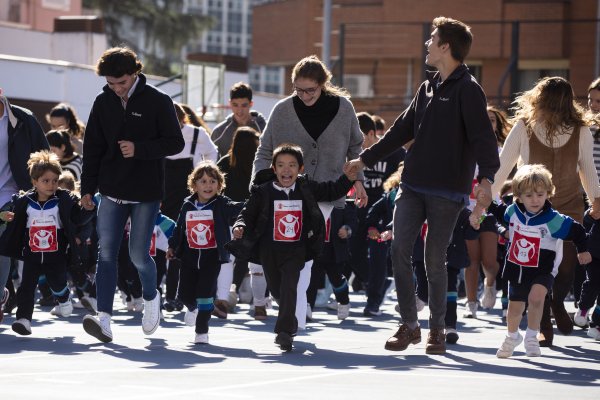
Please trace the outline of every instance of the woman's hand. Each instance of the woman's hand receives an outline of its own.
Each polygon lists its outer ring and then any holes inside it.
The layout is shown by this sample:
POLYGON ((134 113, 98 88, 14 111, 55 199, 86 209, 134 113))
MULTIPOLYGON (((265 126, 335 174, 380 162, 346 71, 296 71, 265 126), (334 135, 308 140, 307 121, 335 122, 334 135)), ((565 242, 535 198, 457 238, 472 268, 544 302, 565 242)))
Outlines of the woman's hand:
POLYGON ((243 237, 244 229, 242 226, 237 226, 239 227, 235 227, 232 232, 234 240, 240 239, 243 237))
POLYGON ((363 185, 362 181, 357 181, 354 183, 355 195, 356 195, 355 202, 356 206, 360 208, 366 207, 368 202, 368 197, 363 185))

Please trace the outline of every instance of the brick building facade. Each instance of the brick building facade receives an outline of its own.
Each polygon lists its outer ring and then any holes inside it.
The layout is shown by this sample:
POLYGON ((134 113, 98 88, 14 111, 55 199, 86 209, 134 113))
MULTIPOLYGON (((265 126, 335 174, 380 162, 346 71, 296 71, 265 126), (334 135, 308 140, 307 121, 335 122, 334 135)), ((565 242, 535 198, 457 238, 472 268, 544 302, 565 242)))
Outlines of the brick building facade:
MULTIPOLYGON (((470 25, 474 34, 474 43, 466 62, 483 87, 490 102, 506 106, 514 92, 529 89, 538 78, 550 75, 564 76, 572 82, 577 96, 583 99, 587 94, 587 86, 597 70, 596 61, 598 26, 598 0, 356 0, 333 0, 331 43, 331 68, 338 82, 343 70, 343 84, 351 90, 356 109, 380 114, 390 123, 406 105, 423 79, 425 46, 424 42, 429 37, 431 19, 440 15, 456 18, 470 25), (514 21, 518 21, 518 62, 512 75, 509 68, 513 47, 514 21)), ((301 58, 310 54, 321 54, 322 44, 323 0, 277 0, 254 8, 252 64, 284 66, 288 77, 294 64, 301 58)), ((292 90, 288 79, 286 94, 292 90)))

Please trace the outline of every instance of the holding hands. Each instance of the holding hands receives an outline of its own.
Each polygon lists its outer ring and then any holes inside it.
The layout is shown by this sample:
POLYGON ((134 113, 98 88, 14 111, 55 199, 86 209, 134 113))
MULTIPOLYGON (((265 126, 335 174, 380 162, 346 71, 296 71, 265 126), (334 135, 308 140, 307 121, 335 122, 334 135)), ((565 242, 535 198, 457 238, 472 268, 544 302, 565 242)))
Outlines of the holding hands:
POLYGON ((589 251, 585 251, 587 252, 578 253, 577 256, 580 265, 584 265, 588 264, 592 261, 592 257, 589 251))
POLYGON ((239 239, 240 239, 243 237, 244 229, 242 226, 238 226, 234 228, 232 232, 233 232, 233 236, 234 240, 239 239))
POLYGON ((9 211, 2 211, 4 212, 0 212, 0 220, 2 220, 4 222, 10 222, 14 220, 14 213, 9 211))

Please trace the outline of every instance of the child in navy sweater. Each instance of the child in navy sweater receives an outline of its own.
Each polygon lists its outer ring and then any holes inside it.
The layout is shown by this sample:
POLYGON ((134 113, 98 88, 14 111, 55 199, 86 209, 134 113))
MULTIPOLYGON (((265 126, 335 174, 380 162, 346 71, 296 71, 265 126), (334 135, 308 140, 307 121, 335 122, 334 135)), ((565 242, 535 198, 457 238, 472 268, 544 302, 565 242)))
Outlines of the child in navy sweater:
POLYGON ((57 156, 47 151, 39 151, 31 154, 27 164, 32 182, 34 188, 23 194, 13 196, 12 201, 5 206, 0 219, 9 224, 0 239, 0 255, 24 260, 22 281, 17 293, 17 308, 16 319, 11 328, 20 335, 31 335, 31 323, 34 306, 35 290, 40 274, 45 274, 53 295, 58 301, 58 305, 51 311, 55 315, 67 317, 72 313, 73 307, 67 282, 67 250, 69 246, 76 246, 75 240, 76 226, 86 224, 92 217, 93 213, 80 208, 78 197, 66 190, 58 188, 58 180, 62 171, 57 156))
POLYGON ((182 261, 179 286, 179 296, 188 310, 184 318, 185 322, 188 326, 195 326, 195 344, 208 344, 209 321, 214 308, 217 280, 222 264, 230 262, 230 255, 223 245, 231 239, 230 227, 242 208, 243 203, 235 202, 221 194, 225 187, 225 177, 213 161, 205 161, 199 163, 188 177, 188 188, 192 194, 184 200, 173 235, 168 242, 167 259, 178 258, 182 261))
POLYGON ((355 174, 351 176, 348 168, 344 167, 344 174, 337 181, 317 183, 299 175, 303 170, 303 153, 299 146, 288 144, 282 144, 273 151, 272 166, 276 179, 252 188, 250 197, 234 226, 233 233, 235 240, 228 246, 237 258, 258 258, 264 270, 268 286, 279 305, 279 312, 275 328, 276 337, 275 342, 283 351, 291 351, 294 336, 297 330, 298 322, 295 316, 297 288, 300 273, 306 262, 320 255, 323 249, 326 230, 323 216, 316 201, 332 201, 345 195, 352 186, 355 174), (258 250, 258 255, 251 253, 258 250))
POLYGON ((515 202, 507 208, 504 217, 509 226, 509 239, 508 250, 502 276, 507 278, 509 283, 509 299, 507 319, 508 334, 496 354, 498 358, 507 358, 511 356, 518 345, 524 341, 526 355, 530 357, 540 356, 541 352, 537 335, 539 331, 545 296, 551 290, 561 259, 563 240, 572 240, 577 248, 579 262, 583 265, 591 261, 592 257, 587 250, 586 233, 583 227, 571 218, 556 212, 548 200, 554 193, 551 173, 540 163, 519 168, 512 181, 513 194, 515 202), (519 325, 527 302, 528 307, 527 328, 524 340, 518 330, 519 325))

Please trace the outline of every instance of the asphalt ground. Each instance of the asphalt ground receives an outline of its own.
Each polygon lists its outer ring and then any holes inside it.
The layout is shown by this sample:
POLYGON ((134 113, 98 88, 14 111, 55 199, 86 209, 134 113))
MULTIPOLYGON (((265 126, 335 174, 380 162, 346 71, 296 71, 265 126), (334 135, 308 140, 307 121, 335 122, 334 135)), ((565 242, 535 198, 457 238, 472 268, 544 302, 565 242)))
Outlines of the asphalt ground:
POLYGON ((116 295, 112 329, 115 341, 104 345, 84 332, 81 323, 86 310, 76 310, 70 318, 59 318, 49 314, 49 308, 35 308, 31 336, 22 337, 10 330, 14 315, 7 315, 0 327, 0 399, 168 399, 177 398, 184 399, 428 399, 600 399, 600 342, 587 337, 585 331, 578 328, 569 336, 556 335, 553 348, 542 348, 542 357, 527 358, 521 345, 510 359, 498 359, 494 354, 506 335, 498 300, 495 310, 479 312, 478 319, 461 319, 464 307, 459 305, 459 343, 448 346, 447 354, 432 356, 424 354, 428 308, 419 313, 424 341, 401 352, 384 351, 384 342, 396 331, 398 318, 392 301, 387 301, 382 316, 366 318, 362 315, 365 299, 363 295, 351 294, 353 307, 349 319, 338 322, 335 311, 320 309, 314 310, 314 319, 295 339, 293 352, 283 353, 273 342, 276 310, 269 310, 268 320, 261 322, 252 319, 248 304, 238 305, 237 311, 226 320, 211 319, 210 345, 193 345, 194 329, 183 324, 183 313, 167 313, 158 330, 151 336, 144 336, 141 329, 141 314, 126 311, 116 295))

